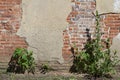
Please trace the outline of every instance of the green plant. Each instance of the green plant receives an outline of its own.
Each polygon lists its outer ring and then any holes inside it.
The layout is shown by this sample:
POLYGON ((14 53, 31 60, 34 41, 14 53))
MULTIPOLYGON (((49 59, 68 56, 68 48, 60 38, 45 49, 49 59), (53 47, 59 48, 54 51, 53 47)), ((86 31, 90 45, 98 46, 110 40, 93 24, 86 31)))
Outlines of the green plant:
POLYGON ((47 72, 53 70, 48 64, 42 64, 40 69, 41 71, 41 73, 45 74, 47 72))
POLYGON ((26 69, 29 73, 30 72, 34 73, 35 69, 35 64, 33 56, 33 52, 31 51, 26 50, 28 49, 21 48, 17 48, 14 52, 12 57, 11 58, 11 59, 8 65, 9 65, 8 70, 7 68, 7 72, 23 73, 25 73, 26 69))
MULTIPOLYGON (((81 51, 78 50, 78 47, 74 46, 73 49, 74 59, 72 69, 74 68, 75 69, 74 71, 81 73, 86 73, 90 75, 91 75, 96 78, 97 77, 103 76, 110 75, 115 72, 115 68, 114 68, 117 64, 120 61, 117 59, 116 52, 115 50, 114 55, 109 54, 111 53, 110 48, 110 42, 108 38, 106 41, 101 39, 101 37, 102 35, 99 20, 100 22, 100 17, 97 11, 96 12, 96 16, 95 14, 96 20, 96 24, 95 35, 95 39, 93 39, 89 36, 88 36, 88 40, 83 50, 81 51)), ((89 31, 87 28, 88 33, 87 31, 88 35, 89 35, 90 35, 89 31)))
POLYGON ((15 75, 13 74, 10 75, 10 80, 15 80, 15 75))

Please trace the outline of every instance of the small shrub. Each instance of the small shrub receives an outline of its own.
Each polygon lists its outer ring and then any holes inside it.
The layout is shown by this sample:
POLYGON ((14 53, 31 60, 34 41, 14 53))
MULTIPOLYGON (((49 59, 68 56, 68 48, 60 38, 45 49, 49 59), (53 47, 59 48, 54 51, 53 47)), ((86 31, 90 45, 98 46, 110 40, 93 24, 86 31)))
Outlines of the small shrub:
MULTIPOLYGON (((78 47, 74 46, 73 49, 74 58, 73 65, 71 69, 75 68, 74 69, 74 71, 81 73, 86 73, 95 77, 99 77, 101 76, 112 75, 110 74, 115 72, 115 68, 114 68, 117 64, 120 61, 116 58, 119 58, 116 56, 116 52, 115 50, 114 55, 109 54, 111 53, 110 48, 110 42, 108 38, 106 41, 105 40, 101 40, 101 37, 102 35, 100 31, 100 26, 99 22, 100 18, 98 14, 98 12, 96 12, 96 26, 95 35, 95 39, 91 39, 91 37, 89 36, 88 38, 88 40, 83 50, 81 51, 78 50, 78 47), (106 45, 106 47, 103 46, 106 45), (104 41, 104 44, 101 43, 103 43, 104 41)), ((88 36, 89 35, 91 34, 88 31, 88 36)))
POLYGON ((31 51, 26 50, 28 49, 21 48, 17 48, 14 52, 12 57, 11 58, 11 59, 8 65, 9 65, 8 70, 7 68, 7 72, 23 73, 25 73, 25 71, 31 72, 34 73, 35 69, 35 64, 33 56, 33 52, 31 51))
POLYGON ((47 64, 42 64, 40 70, 42 71, 40 72, 44 74, 47 73, 49 71, 54 70, 47 64))

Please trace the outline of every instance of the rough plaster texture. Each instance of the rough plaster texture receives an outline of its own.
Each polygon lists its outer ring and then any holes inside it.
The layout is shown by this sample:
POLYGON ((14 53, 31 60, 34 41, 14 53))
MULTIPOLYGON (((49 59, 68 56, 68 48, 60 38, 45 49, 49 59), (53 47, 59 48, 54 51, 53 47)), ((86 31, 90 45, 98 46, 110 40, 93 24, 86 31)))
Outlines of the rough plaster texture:
POLYGON ((119 60, 120 58, 120 44, 119 46, 120 42, 120 32, 118 35, 113 38, 113 40, 111 48, 112 53, 114 53, 114 51, 117 51, 117 55, 119 60))
POLYGON ((119 13, 120 11, 120 5, 119 7, 120 3, 120 0, 96 0, 96 10, 98 10, 100 14, 105 13, 109 13, 110 12, 115 13, 119 13))
POLYGON ((44 60, 51 61, 56 60, 60 62, 60 63, 64 61, 62 56, 63 38, 63 31, 66 27, 68 25, 66 21, 66 18, 69 13, 71 9, 70 4, 71 6, 71 4, 70 0, 23 0, 22 2, 22 6, 23 12, 22 21, 20 29, 17 34, 21 36, 26 37, 26 41, 27 41, 29 45, 29 49, 32 50, 33 50, 35 58, 38 62, 39 60, 44 61, 44 60))

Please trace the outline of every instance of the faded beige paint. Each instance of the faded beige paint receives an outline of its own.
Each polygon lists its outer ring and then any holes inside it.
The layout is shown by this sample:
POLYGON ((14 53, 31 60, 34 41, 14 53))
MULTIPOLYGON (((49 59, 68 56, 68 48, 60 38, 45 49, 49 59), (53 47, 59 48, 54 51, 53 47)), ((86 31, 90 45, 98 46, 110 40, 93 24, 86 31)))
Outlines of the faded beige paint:
POLYGON ((114 8, 113 4, 114 6, 114 0, 96 0, 96 10, 100 11, 98 12, 100 13, 104 13, 113 12, 114 8))
POLYGON ((120 5, 119 7, 120 3, 120 0, 96 0, 96 10, 98 10, 100 14, 105 13, 111 13, 109 12, 116 13, 120 13, 120 5))
POLYGON ((23 0, 22 2, 22 6, 23 12, 22 21, 20 29, 17 34, 23 37, 26 37, 26 41, 27 41, 29 45, 29 49, 34 51, 34 55, 37 61, 41 60, 42 61, 51 61, 56 60, 60 62, 61 64, 64 61, 62 56, 63 38, 63 31, 68 25, 66 21, 66 17, 67 17, 71 10, 71 4, 70 0, 23 0))
MULTIPOLYGON (((120 44, 119 46, 120 42, 120 32, 118 35, 114 37, 112 43, 111 47, 110 47, 112 55, 116 50, 117 52, 117 54, 115 54, 119 57, 117 58, 120 59, 120 44)), ((120 64, 120 63, 119 62, 119 64, 120 64)))

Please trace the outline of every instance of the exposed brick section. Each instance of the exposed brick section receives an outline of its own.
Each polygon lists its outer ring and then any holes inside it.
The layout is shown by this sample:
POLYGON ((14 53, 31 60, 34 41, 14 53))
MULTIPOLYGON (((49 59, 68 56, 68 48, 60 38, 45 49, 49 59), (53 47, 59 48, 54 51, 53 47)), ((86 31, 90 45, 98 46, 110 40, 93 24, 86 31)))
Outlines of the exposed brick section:
POLYGON ((90 29, 91 34, 93 31, 94 33, 94 21, 95 23, 94 15, 92 13, 94 12, 96 4, 95 5, 95 0, 72 0, 72 11, 67 18, 67 23, 68 21, 69 25, 65 31, 64 30, 63 35, 64 41, 63 39, 64 44, 63 49, 63 56, 66 61, 69 60, 69 59, 71 55, 71 45, 73 45, 75 43, 79 48, 80 51, 84 46, 85 41, 86 43, 87 38, 86 29, 90 29))
MULTIPOLYGON (((95 0, 73 0, 71 1, 72 3, 72 12, 68 15, 67 20, 67 21, 69 24, 69 25, 63 33, 63 40, 64 44, 63 49, 63 56, 65 60, 65 61, 69 61, 71 57, 72 53, 71 55, 71 45, 73 45, 75 43, 79 48, 79 50, 83 49, 87 39, 87 34, 86 29, 89 29, 92 37, 94 37, 93 33, 95 29, 95 18, 93 14, 91 13, 95 11, 96 5, 95 0)), ((101 20, 100 18, 101 31, 103 34, 101 38, 104 39, 110 38, 111 42, 112 42, 113 37, 115 37, 120 31, 120 14, 110 13, 106 13, 108 14, 104 14, 100 15, 101 20)))
POLYGON ((109 14, 105 14, 101 15, 103 24, 102 24, 104 27, 104 32, 106 36, 104 36, 104 37, 108 36, 111 40, 112 42, 112 40, 120 31, 120 14, 116 14, 110 13, 109 14), (107 33, 107 34, 106 35, 106 33, 107 33))
POLYGON ((22 0, 0 0, 0 62, 3 61, 8 61, 12 54, 15 49, 15 48, 20 47, 28 48, 27 47, 27 45, 24 38, 22 38, 17 35, 16 34, 16 33, 18 30, 20 26, 22 13, 21 6, 22 0))

